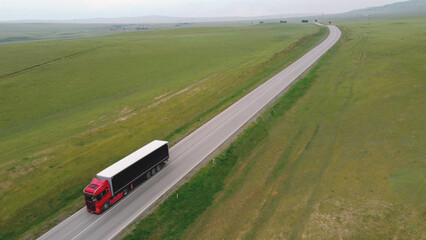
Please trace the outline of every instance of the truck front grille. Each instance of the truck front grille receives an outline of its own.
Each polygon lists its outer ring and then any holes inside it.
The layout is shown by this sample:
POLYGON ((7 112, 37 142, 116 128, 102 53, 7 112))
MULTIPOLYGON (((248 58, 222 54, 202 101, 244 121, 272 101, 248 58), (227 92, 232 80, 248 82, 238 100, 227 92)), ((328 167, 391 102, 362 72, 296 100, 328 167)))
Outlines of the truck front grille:
POLYGON ((92 211, 96 211, 96 208, 94 203, 90 202, 87 202, 86 200, 86 205, 89 210, 92 211))

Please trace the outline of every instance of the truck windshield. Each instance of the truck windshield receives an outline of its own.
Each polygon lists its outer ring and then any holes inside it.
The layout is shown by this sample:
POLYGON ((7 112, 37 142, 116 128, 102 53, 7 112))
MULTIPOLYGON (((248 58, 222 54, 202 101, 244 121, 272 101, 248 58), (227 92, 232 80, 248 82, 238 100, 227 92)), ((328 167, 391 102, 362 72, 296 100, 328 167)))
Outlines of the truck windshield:
POLYGON ((85 198, 86 201, 95 202, 101 199, 98 198, 98 196, 88 195, 89 194, 84 194, 85 198))

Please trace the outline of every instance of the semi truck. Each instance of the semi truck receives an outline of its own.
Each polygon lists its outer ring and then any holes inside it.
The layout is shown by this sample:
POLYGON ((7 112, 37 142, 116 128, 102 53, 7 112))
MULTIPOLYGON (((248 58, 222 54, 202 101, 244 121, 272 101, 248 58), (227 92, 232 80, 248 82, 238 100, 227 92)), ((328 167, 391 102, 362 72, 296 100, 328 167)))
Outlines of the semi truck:
POLYGON ((98 173, 95 178, 93 178, 90 184, 86 186, 83 192, 87 211, 96 214, 100 214, 129 193, 134 187, 135 182, 141 180, 149 178, 159 171, 169 158, 168 142, 166 141, 155 140, 98 173))

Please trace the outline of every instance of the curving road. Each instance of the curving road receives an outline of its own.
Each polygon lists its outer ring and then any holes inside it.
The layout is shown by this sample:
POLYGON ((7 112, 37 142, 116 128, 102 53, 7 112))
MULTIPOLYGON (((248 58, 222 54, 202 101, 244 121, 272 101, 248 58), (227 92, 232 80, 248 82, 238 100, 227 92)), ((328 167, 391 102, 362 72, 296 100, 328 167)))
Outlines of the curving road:
POLYGON ((337 27, 329 25, 330 35, 321 43, 295 62, 228 108, 175 145, 170 150, 170 160, 164 169, 134 190, 127 196, 101 215, 90 214, 83 208, 70 217, 59 224, 43 235, 38 239, 66 239, 70 240, 83 239, 112 239, 150 207, 164 194, 181 180, 202 161, 208 157, 229 139, 237 134, 248 122, 253 121, 258 114, 270 103, 284 92, 286 88, 311 66, 338 41, 341 35, 340 31, 337 27))

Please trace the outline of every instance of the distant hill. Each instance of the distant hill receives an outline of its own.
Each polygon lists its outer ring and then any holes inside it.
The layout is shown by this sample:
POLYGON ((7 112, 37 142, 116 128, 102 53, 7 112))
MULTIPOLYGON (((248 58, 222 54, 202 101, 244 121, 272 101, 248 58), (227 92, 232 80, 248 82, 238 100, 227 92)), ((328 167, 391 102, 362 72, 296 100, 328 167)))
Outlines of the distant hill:
POLYGON ((303 19, 307 19, 311 22, 317 20, 321 22, 325 22, 339 20, 341 20, 373 19, 388 18, 402 17, 417 16, 426 16, 426 0, 411 0, 407 1, 399 2, 382 6, 372 7, 361 9, 354 10, 343 13, 337 14, 333 14, 319 15, 307 17, 302 18, 300 17, 289 19, 290 22, 299 22, 303 19))
POLYGON ((355 10, 342 14, 347 17, 353 17, 362 18, 367 17, 371 18, 382 17, 386 17, 409 16, 415 16, 426 15, 426 0, 409 0, 411 1, 400 2, 382 6, 355 10))

